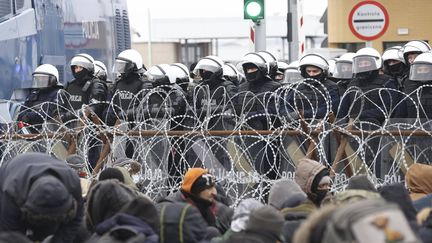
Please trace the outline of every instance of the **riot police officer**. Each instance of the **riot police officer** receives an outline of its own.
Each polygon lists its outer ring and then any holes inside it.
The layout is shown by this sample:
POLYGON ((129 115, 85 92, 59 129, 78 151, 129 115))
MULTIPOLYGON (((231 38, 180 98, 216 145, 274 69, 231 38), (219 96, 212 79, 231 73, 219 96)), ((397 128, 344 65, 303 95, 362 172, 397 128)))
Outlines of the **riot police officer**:
POLYGON ((135 115, 135 110, 139 105, 140 101, 139 96, 144 95, 143 90, 150 89, 154 86, 145 78, 144 74, 145 70, 143 66, 142 58, 139 52, 133 49, 128 49, 120 53, 116 59, 115 64, 115 69, 119 76, 113 87, 112 94, 112 106, 107 114, 107 124, 112 125, 119 119, 125 121, 137 121, 135 115))
MULTIPOLYGON (((116 57, 114 69, 118 77, 111 91, 111 101, 110 105, 106 111, 106 115, 105 117, 107 124, 111 126, 117 123, 125 122, 120 129, 132 129, 141 123, 143 117, 139 117, 138 114, 144 114, 139 110, 141 102, 145 102, 142 99, 146 92, 153 88, 152 84, 148 81, 144 75, 145 70, 142 58, 139 52, 133 49, 128 49, 123 51, 116 57)), ((126 139, 126 150, 119 153, 126 153, 119 156, 124 157, 133 158, 135 151, 133 143, 134 143, 135 139, 126 139)), ((116 150, 113 154, 117 154, 116 150)))
POLYGON ((229 63, 225 63, 223 67, 223 78, 228 81, 230 81, 236 86, 237 86, 242 82, 244 78, 242 75, 233 64, 229 63))
MULTIPOLYGON (((218 56, 207 56, 200 59, 193 70, 195 76, 200 79, 199 83, 189 95, 189 98, 192 109, 192 114, 195 118, 193 129, 218 130, 232 130, 234 127, 233 104, 233 99, 237 92, 237 88, 233 82, 227 80, 223 77, 224 63, 218 56)), ((189 162, 194 163, 194 161, 204 164, 208 168, 227 170, 231 169, 231 162, 226 152, 226 138, 210 137, 212 138, 197 138, 185 147, 189 150, 188 154, 189 162), (202 151, 203 147, 211 146, 207 151, 211 151, 210 160, 204 156, 202 151)))
MULTIPOLYGON (((385 120, 390 118, 396 106, 399 102, 399 98, 395 82, 390 76, 379 73, 382 66, 382 58, 378 51, 369 47, 358 50, 353 58, 353 70, 354 78, 349 84, 346 92, 341 101, 340 109, 337 114, 338 118, 342 118, 340 121, 346 122, 346 119, 350 119, 352 124, 361 131, 366 130, 374 130, 379 129, 385 120)), ((387 169, 382 170, 383 163, 379 160, 380 156, 377 153, 381 151, 380 144, 380 136, 367 137, 367 142, 361 144, 353 140, 349 143, 355 146, 354 151, 358 150, 362 152, 365 165, 368 165, 374 172, 377 179, 385 176, 380 172, 387 169)))
POLYGON ((177 74, 176 83, 182 88, 184 92, 188 93, 190 89, 193 89, 193 85, 191 85, 191 80, 189 70, 186 65, 185 65, 181 63, 174 63, 170 65, 173 66, 175 71, 177 74))
POLYGON ((343 98, 340 109, 338 112, 338 117, 343 118, 352 118, 361 121, 367 121, 380 126, 384 120, 390 116, 390 112, 394 110, 395 106, 398 102, 394 96, 394 93, 390 89, 396 90, 395 82, 390 76, 380 73, 380 69, 382 68, 382 58, 378 51, 372 48, 366 47, 357 51, 353 58, 353 69, 354 79, 349 83, 347 93, 343 98), (351 112, 348 114, 348 109, 351 112), (383 87, 385 90, 382 92, 383 87))
POLYGON ((411 66, 409 77, 405 84, 404 93, 413 99, 406 99, 406 109, 404 109, 406 112, 404 117, 409 118, 429 118, 432 113, 432 106, 430 105, 432 100, 432 53, 423 53, 417 56, 413 62, 411 66))
POLYGON ((277 73, 275 76, 274 80, 279 82, 283 82, 284 80, 285 71, 290 68, 289 64, 283 61, 277 61, 278 72, 277 73))
POLYGON ((201 78, 199 85, 195 88, 194 93, 189 95, 192 97, 192 102, 201 119, 201 122, 209 128, 218 130, 223 129, 227 129, 227 127, 222 127, 225 125, 229 126, 228 121, 218 114, 223 114, 232 102, 232 98, 236 95, 237 89, 233 82, 224 79, 223 72, 224 63, 218 56, 207 56, 199 60, 193 71, 195 75, 201 78), (212 115, 217 115, 213 118, 210 118, 212 115), (210 119, 205 120, 206 118, 210 119))
MULTIPOLYGON (((108 92, 106 84, 94 76, 94 58, 87 54, 77 54, 72 59, 70 65, 74 79, 67 84, 65 90, 69 96, 69 101, 70 105, 74 111, 80 110, 83 105, 90 105, 93 112, 101 118, 105 106, 102 102, 106 101, 108 92)), ((71 111, 63 115, 63 120, 70 120, 77 117, 76 116, 75 112, 71 111)))
MULTIPOLYGON (((184 122, 187 100, 185 91, 178 85, 179 80, 189 80, 188 74, 185 74, 185 70, 177 65, 160 64, 152 67, 144 74, 154 87, 143 97, 146 102, 142 106, 142 111, 146 119, 143 129, 163 131, 170 130, 182 130, 184 127, 184 122)), ((185 168, 181 160, 181 156, 174 156, 183 152, 183 140, 178 137, 168 138, 164 136, 158 136, 160 137, 142 138, 147 141, 148 149, 142 149, 147 152, 145 154, 147 164, 146 169, 159 169, 171 177, 167 180, 169 183, 168 189, 171 190, 180 181, 180 177, 182 172, 181 168, 185 168)), ((163 186, 164 183, 160 184, 162 181, 159 179, 150 185, 163 186)))
POLYGON ((290 63, 284 73, 284 79, 282 82, 283 85, 286 85, 291 84, 297 82, 299 82, 304 79, 303 78, 299 70, 299 61, 297 60, 290 63))
POLYGON ((63 85, 59 82, 59 74, 57 68, 50 64, 43 64, 36 68, 32 75, 32 88, 22 107, 18 116, 18 120, 31 125, 37 125, 32 127, 32 131, 40 129, 41 124, 49 120, 58 119, 63 111, 66 97, 63 89, 63 85))
POLYGON ((352 69, 353 57, 356 53, 349 52, 342 55, 336 60, 335 64, 335 68, 333 76, 337 81, 336 81, 340 91, 340 97, 344 94, 347 89, 349 82, 352 80, 353 76, 352 69))
POLYGON ((400 55, 402 46, 394 46, 385 50, 382 56, 383 62, 383 69, 384 73, 390 76, 392 76, 396 83, 397 88, 402 91, 403 89, 405 79, 406 80, 408 69, 407 65, 405 63, 405 59, 400 55))
POLYGON ((282 105, 282 115, 289 115, 287 119, 298 118, 299 111, 303 111, 304 118, 309 119, 321 119, 326 117, 331 112, 336 113, 339 103, 339 92, 336 83, 328 79, 329 64, 325 58, 318 54, 307 54, 300 59, 299 64, 300 71, 304 81, 293 86, 287 91, 287 105, 282 105))
MULTIPOLYGON (((82 115, 91 116, 92 121, 94 121, 92 116, 95 115, 99 117, 103 117, 103 113, 106 107, 106 103, 105 102, 107 98, 108 92, 106 83, 100 80, 94 76, 94 61, 93 57, 87 54, 76 54, 71 60, 71 68, 74 79, 68 83, 65 89, 69 97, 68 101, 71 109, 62 115, 62 120, 65 121, 76 119, 82 115), (82 106, 84 105, 89 105, 86 107, 82 106), (79 113, 83 111, 83 115, 79 113)), ((101 145, 99 139, 96 138, 97 135, 92 133, 90 129, 90 133, 85 135, 95 136, 89 140, 89 145, 88 143, 89 150, 87 154, 91 166, 94 167, 99 156, 100 147, 101 145)), ((78 125, 75 123, 71 123, 71 125, 78 125)), ((89 138, 85 138, 86 141, 89 138)))
POLYGON ((112 90, 113 83, 112 80, 108 79, 108 71, 105 64, 103 62, 96 60, 94 62, 94 76, 100 80, 106 83, 108 90, 112 90))
MULTIPOLYGON (((244 118, 244 124, 246 129, 264 130, 270 130, 279 125, 279 121, 276 118, 276 96, 277 98, 276 90, 281 87, 281 83, 271 79, 270 75, 272 59, 267 60, 265 56, 259 53, 247 53, 244 57, 241 63, 246 80, 246 82, 240 84, 237 102, 236 111, 239 116, 244 118)), ((255 168, 259 173, 273 179, 278 177, 279 163, 277 160, 277 155, 272 151, 277 151, 277 145, 263 141, 261 136, 260 137, 253 137, 239 138, 243 141, 239 141, 245 146, 255 168)))
POLYGON ((402 51, 404 60, 407 65, 411 65, 414 61, 416 57, 422 53, 430 51, 431 49, 430 45, 426 42, 421 40, 412 40, 414 41, 410 41, 404 45, 402 51))

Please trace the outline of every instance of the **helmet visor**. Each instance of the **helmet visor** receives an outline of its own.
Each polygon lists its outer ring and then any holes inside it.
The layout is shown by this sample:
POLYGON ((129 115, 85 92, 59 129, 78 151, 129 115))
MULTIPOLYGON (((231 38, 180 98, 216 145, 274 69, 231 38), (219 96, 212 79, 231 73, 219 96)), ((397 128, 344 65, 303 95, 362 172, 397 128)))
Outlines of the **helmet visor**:
POLYGON ((200 65, 200 63, 199 62, 195 68, 194 67, 193 74, 198 75, 200 75, 200 70, 208 71, 214 73, 220 69, 221 68, 213 65, 200 65))
POLYGON ((418 81, 431 81, 432 79, 432 64, 428 63, 415 63, 411 66, 409 79, 411 80, 418 81))
POLYGON ((301 81, 303 78, 298 70, 288 69, 284 72, 284 79, 283 83, 293 83, 301 81))
POLYGON ((133 64, 130 62, 129 62, 122 60, 116 59, 115 64, 115 72, 122 74, 129 72, 133 68, 133 64))
POLYGON ((337 62, 336 65, 335 71, 333 77, 339 79, 351 79, 353 76, 352 67, 352 63, 350 62, 337 62))
POLYGON ((164 79, 167 76, 160 74, 151 74, 153 73, 146 72, 145 74, 150 82, 156 82, 156 81, 164 79))
POLYGON ((360 57, 355 57, 353 60, 353 65, 352 70, 353 68, 353 73, 358 74, 356 73, 361 73, 375 70, 379 70, 377 69, 381 68, 377 66, 377 59, 371 56, 358 56, 360 57))
POLYGON ((32 88, 41 88, 50 87, 51 85, 51 84, 55 83, 55 77, 51 75, 35 73, 33 74, 32 83, 32 88))

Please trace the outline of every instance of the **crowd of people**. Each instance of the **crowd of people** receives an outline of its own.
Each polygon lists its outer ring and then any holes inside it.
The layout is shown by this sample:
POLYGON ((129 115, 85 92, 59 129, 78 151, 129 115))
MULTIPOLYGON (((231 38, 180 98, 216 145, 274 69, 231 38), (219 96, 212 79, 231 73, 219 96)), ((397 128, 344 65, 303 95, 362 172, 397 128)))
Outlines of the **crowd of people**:
POLYGON ((246 198, 233 202, 212 174, 206 168, 194 167, 187 170, 177 191, 155 201, 148 198, 131 179, 133 172, 124 166, 135 161, 122 160, 113 167, 105 168, 94 181, 88 182, 79 167, 85 163, 82 157, 73 155, 62 161, 44 153, 25 153, 5 162, 0 168, 0 242, 22 243, 27 242, 133 242, 137 243, 178 242, 222 243, 235 242, 292 242, 296 243, 341 242, 432 242, 431 186, 432 166, 423 164, 413 164, 406 174, 406 187, 402 184, 391 184, 376 188, 367 175, 358 175, 351 177, 345 189, 337 192, 332 191, 329 169, 317 161, 305 158, 298 161, 295 180, 280 179, 273 182, 266 201, 259 201, 253 198, 246 198))
MULTIPOLYGON (((330 192, 332 179, 330 164, 308 159, 295 160, 295 181, 279 179, 280 168, 274 153, 260 148, 268 146, 265 141, 252 137, 248 137, 241 141, 256 172, 266 175, 273 183, 264 202, 249 197, 234 202, 205 167, 205 161, 200 165, 191 162, 184 170, 173 169, 180 159, 193 160, 195 155, 189 152, 168 158, 169 143, 186 144, 180 140, 160 140, 160 146, 152 147, 146 158, 138 158, 140 152, 132 140, 126 142, 125 158, 111 167, 106 166, 93 182, 87 179, 84 161, 89 161, 91 168, 95 168, 100 152, 97 139, 85 140, 91 145, 88 154, 74 155, 65 162, 46 154, 30 153, 18 155, 0 166, 0 241, 41 242, 334 242, 430 242, 432 233, 430 165, 418 163, 411 165, 406 174, 406 185, 394 184, 376 188, 366 175, 353 176, 344 190, 330 192), (146 197, 146 185, 135 184, 132 178, 140 169, 141 160, 159 162, 172 175, 181 178, 180 188, 175 188, 170 195, 163 195, 153 201, 146 197), (131 157, 139 162, 128 162, 131 157)), ((59 82, 59 72, 52 64, 38 66, 33 74, 32 88, 18 115, 18 121, 37 133, 48 120, 73 128, 80 117, 88 118, 96 125, 117 126, 124 123, 126 130, 138 129, 192 130, 199 126, 206 130, 237 130, 235 119, 239 117, 245 120, 245 129, 268 130, 283 127, 288 128, 300 120, 307 121, 311 126, 334 115, 338 124, 354 124, 361 130, 377 130, 390 118, 413 118, 416 122, 426 118, 431 111, 432 57, 431 47, 424 41, 414 40, 403 46, 389 48, 381 55, 377 50, 367 47, 330 61, 317 54, 306 54, 297 62, 289 64, 279 61, 267 51, 248 53, 236 64, 226 63, 217 56, 205 56, 189 68, 180 63, 156 65, 145 69, 140 53, 131 49, 120 52, 115 63, 115 82, 108 80, 108 71, 104 64, 94 60, 89 54, 78 54, 70 61, 74 79, 65 85, 59 82), (169 118, 170 123, 162 122, 169 118)), ((210 151, 224 168, 231 170, 232 163, 223 148, 210 151)), ((224 144, 223 140, 215 138, 213 144, 224 144)), ((382 176, 377 166, 375 176, 382 176)))

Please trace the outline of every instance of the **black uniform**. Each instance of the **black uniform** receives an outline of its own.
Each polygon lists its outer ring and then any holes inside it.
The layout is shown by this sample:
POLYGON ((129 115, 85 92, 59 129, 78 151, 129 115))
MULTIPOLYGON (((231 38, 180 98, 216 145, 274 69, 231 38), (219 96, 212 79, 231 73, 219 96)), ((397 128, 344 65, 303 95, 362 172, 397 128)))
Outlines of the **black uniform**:
MULTIPOLYGON (((66 95, 63 89, 59 86, 54 87, 40 88, 31 90, 23 105, 20 110, 20 114, 18 116, 18 120, 27 123, 31 125, 39 125, 48 120, 60 118, 60 113, 64 112, 64 110, 66 103, 66 95)), ((34 128, 39 129, 41 126, 37 126, 34 128)))
MULTIPOLYGON (((83 77, 78 79, 75 79, 68 83, 65 89, 69 96, 69 105, 72 109, 61 116, 63 121, 68 121, 73 119, 77 119, 77 113, 82 107, 82 105, 89 105, 90 109, 99 117, 103 117, 103 113, 106 108, 106 104, 102 102, 106 101, 108 93, 106 83, 96 78, 89 75, 83 77)), ((90 148, 88 152, 89 161, 92 167, 94 167, 98 158, 101 144, 99 143, 97 139, 91 139, 89 146, 90 148)))
POLYGON ((292 112, 296 112, 295 109, 302 110, 305 118, 310 119, 318 119, 323 118, 328 115, 328 112, 332 112, 336 114, 340 99, 339 94, 339 90, 337 84, 330 80, 326 79, 320 81, 309 79, 293 87, 294 90, 287 90, 289 93, 287 99, 288 105, 281 105, 281 115, 292 112))
MULTIPOLYGON (((52 242, 71 242, 77 236, 77 230, 81 227, 83 215, 83 203, 79 178, 73 170, 64 162, 51 157, 49 155, 40 153, 29 153, 20 155, 9 161, 4 163, 0 168, 0 231, 18 231, 28 234, 31 229, 33 232, 33 240, 41 241, 49 235, 53 234, 54 238, 52 242), (28 197, 33 189, 32 183, 45 176, 54 176, 61 181, 67 190, 66 195, 70 194, 76 202, 76 210, 74 214, 68 216, 69 220, 65 220, 57 224, 42 228, 27 222, 22 211, 28 201, 28 197)), ((42 195, 35 195, 41 199, 40 203, 55 203, 50 201, 42 195)), ((50 191, 50 188, 45 189, 50 191)), ((55 210, 54 205, 52 210, 55 210)))
POLYGON ((398 102, 394 92, 393 92, 388 89, 396 89, 395 81, 389 75, 379 74, 377 71, 372 73, 369 77, 361 78, 354 78, 348 86, 348 90, 349 94, 346 94, 341 101, 340 109, 338 112, 338 118, 346 117, 348 115, 349 118, 358 118, 359 121, 368 121, 373 123, 379 125, 385 120, 386 116, 385 112, 390 112, 395 107, 398 102), (382 90, 384 87, 385 91, 382 90), (350 113, 348 113, 350 109, 350 113))
MULTIPOLYGON (((355 125, 361 130, 375 130, 380 128, 383 122, 391 116, 393 111, 398 103, 398 94, 394 91, 396 88, 395 82, 390 76, 378 73, 378 69, 366 77, 353 79, 349 84, 347 92, 341 101, 340 109, 337 114, 338 118, 350 118, 355 120, 355 125)), ((380 136, 376 137, 369 137, 366 144, 358 144, 352 139, 350 143, 354 145, 356 151, 359 146, 364 152, 365 163, 370 166, 374 166, 375 174, 378 178, 384 177, 381 173, 383 164, 378 158, 377 154, 380 150, 380 136)))
MULTIPOLYGON (((240 116, 244 116, 246 119, 247 129, 264 130, 272 130, 277 122, 274 116, 278 113, 276 109, 276 90, 281 87, 281 83, 271 80, 268 76, 262 75, 262 71, 257 71, 260 78, 254 79, 254 82, 248 81, 240 84, 236 110, 240 116)), ((249 156, 257 171, 261 174, 266 175, 272 179, 276 179, 279 168, 278 156, 273 152, 278 150, 278 145, 273 143, 269 144, 261 138, 251 137, 245 137, 242 142, 247 149, 249 156)))
MULTIPOLYGON (((65 89, 69 96, 69 101, 70 105, 74 111, 81 109, 83 104, 93 104, 89 107, 100 117, 102 117, 105 105, 100 103, 106 101, 108 93, 106 84, 102 81, 94 77, 88 76, 81 79, 75 79, 68 83, 65 89)), ((64 120, 69 120, 77 117, 73 112, 69 112, 64 115, 64 120)))
MULTIPOLYGON (((222 76, 222 69, 221 69, 195 87, 193 91, 189 94, 189 99, 193 110, 189 114, 196 120, 192 121, 188 120, 187 126, 191 126, 195 129, 216 130, 234 130, 233 103, 233 99, 237 91, 237 87, 230 81, 225 80, 222 76)), ((212 168, 216 171, 223 170, 231 170, 231 162, 226 151, 226 138, 216 137, 198 138, 188 142, 186 139, 186 147, 188 162, 191 166, 197 166, 200 164, 208 168, 212 168), (203 157, 202 149, 213 152, 203 157)))
POLYGON ((139 105, 141 101, 137 95, 141 97, 145 95, 146 90, 153 88, 152 84, 144 77, 140 73, 136 72, 135 73, 131 73, 126 76, 124 76, 116 82, 111 93, 112 99, 112 107, 109 107, 106 117, 107 123, 113 126, 117 119, 129 121, 134 121, 135 117, 136 109, 139 105))
POLYGON ((427 81, 427 82, 407 80, 405 83, 404 92, 408 96, 413 100, 407 99, 404 102, 405 105, 403 110, 402 108, 398 117, 405 118, 428 118, 432 117, 432 81, 427 81), (417 112, 419 113, 417 116, 417 112), (421 91, 422 92, 416 92, 421 91))

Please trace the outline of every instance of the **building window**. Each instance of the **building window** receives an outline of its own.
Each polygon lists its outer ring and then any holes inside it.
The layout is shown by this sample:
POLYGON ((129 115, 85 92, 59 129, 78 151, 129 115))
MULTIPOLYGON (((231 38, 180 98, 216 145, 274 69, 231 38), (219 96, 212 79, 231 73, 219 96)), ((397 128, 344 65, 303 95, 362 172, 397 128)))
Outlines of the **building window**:
POLYGON ((385 50, 391 47, 396 46, 403 46, 408 42, 406 41, 401 41, 399 42, 383 42, 383 50, 385 50))
POLYGON ((187 42, 181 44, 181 57, 180 62, 185 64, 186 66, 190 66, 192 63, 197 61, 203 57, 208 55, 209 49, 209 44, 207 43, 187 43, 187 42))
POLYGON ((357 52, 357 50, 358 50, 365 47, 365 43, 364 42, 360 42, 358 43, 339 43, 338 46, 340 48, 348 50, 346 51, 349 52, 357 52))
POLYGON ((0 0, 0 19, 2 20, 6 18, 7 17, 11 16, 12 12, 12 4, 10 0, 0 0))

